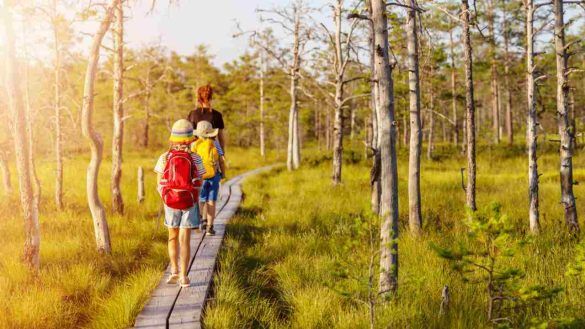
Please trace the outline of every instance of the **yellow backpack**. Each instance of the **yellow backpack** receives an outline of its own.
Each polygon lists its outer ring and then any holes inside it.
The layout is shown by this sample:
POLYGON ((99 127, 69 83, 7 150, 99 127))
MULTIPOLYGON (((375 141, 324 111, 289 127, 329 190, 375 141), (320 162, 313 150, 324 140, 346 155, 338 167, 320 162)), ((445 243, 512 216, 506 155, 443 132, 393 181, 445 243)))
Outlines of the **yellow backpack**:
POLYGON ((196 142, 192 144, 192 151, 199 155, 201 159, 206 172, 202 178, 207 179, 215 177, 217 171, 217 167, 219 162, 219 155, 217 150, 212 139, 205 139, 200 138, 196 142))

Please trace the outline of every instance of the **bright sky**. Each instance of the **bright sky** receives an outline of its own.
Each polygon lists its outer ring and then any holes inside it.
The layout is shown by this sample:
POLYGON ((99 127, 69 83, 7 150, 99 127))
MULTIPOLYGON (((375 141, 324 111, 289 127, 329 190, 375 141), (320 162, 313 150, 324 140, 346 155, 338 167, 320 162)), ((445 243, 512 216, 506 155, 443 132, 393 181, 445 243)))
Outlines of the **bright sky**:
POLYGON ((157 0, 155 12, 147 14, 150 8, 150 0, 142 0, 132 7, 132 15, 126 23, 126 40, 131 48, 136 48, 151 43, 157 43, 159 39, 162 45, 169 49, 185 55, 193 53, 197 45, 204 44, 208 46, 211 54, 215 55, 215 63, 220 65, 236 58, 247 49, 247 37, 233 38, 233 34, 237 32, 236 21, 240 24, 243 30, 257 28, 259 23, 257 19, 256 8, 270 9, 275 5, 287 4, 289 0, 182 0, 170 5, 168 0, 157 0))

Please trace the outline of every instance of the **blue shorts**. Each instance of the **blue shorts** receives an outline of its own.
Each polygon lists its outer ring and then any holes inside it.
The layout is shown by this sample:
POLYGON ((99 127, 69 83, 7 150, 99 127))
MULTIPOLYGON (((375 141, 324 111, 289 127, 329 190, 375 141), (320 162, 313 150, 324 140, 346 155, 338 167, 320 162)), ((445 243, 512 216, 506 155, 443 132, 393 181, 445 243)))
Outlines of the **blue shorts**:
POLYGON ((199 201, 202 202, 213 201, 217 201, 219 195, 219 191, 221 176, 218 172, 213 178, 205 179, 201 188, 199 201))
POLYGON ((183 210, 174 209, 164 205, 165 217, 165 226, 172 228, 198 228, 200 222, 199 211, 199 207, 197 203, 189 209, 183 210))

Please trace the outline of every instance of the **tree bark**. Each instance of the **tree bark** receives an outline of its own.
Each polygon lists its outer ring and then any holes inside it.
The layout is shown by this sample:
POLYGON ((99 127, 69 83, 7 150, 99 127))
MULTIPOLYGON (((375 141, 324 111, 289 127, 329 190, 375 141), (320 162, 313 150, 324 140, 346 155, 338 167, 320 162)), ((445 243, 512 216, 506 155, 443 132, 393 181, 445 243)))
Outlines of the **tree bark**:
MULTIPOLYGON (((334 131, 333 167, 332 180, 333 185, 337 185, 341 183, 343 148, 343 137, 344 117, 343 113, 344 99, 344 86, 345 68, 347 63, 345 57, 341 38, 342 36, 342 12, 343 0, 337 0, 334 7, 334 12, 335 34, 333 35, 334 41, 334 56, 333 71, 335 78, 335 94, 334 102, 335 106, 334 131)), ((349 42, 349 36, 346 47, 350 47, 349 42)))
POLYGON ((147 73, 145 83, 145 92, 143 100, 143 109, 145 117, 144 119, 144 123, 142 140, 142 144, 143 148, 148 148, 149 144, 149 136, 151 111, 150 110, 150 100, 152 93, 151 76, 151 72, 152 68, 149 66, 147 69, 147 73))
POLYGON ((451 70, 451 94, 452 112, 454 127, 453 142, 457 147, 459 140, 459 123, 457 111, 457 99, 456 78, 455 55, 452 27, 449 32, 450 48, 451 70))
POLYGON ((145 199, 144 177, 144 171, 141 165, 138 169, 137 174, 137 200, 139 204, 143 203, 145 199))
MULTIPOLYGON (((24 69, 24 84, 25 106, 26 110, 25 115, 25 119, 27 135, 28 159, 30 171, 32 188, 33 190, 33 212, 35 212, 37 217, 40 206, 42 189, 41 191, 41 183, 37 174, 34 153, 35 146, 34 131, 34 118, 30 98, 29 71, 29 67, 27 62, 24 69)), ((25 49, 26 56, 28 61, 28 51, 25 49)))
POLYGON ((53 0, 53 12, 54 17, 52 23, 54 40, 53 47, 55 57, 54 68, 54 104, 55 126, 55 158, 56 162, 55 193, 55 204, 58 210, 63 210, 63 166, 62 143, 62 135, 61 112, 62 108, 61 101, 61 44, 59 28, 59 23, 56 19, 57 15, 57 0, 53 0))
POLYGON ((124 214, 124 205, 120 185, 122 174, 123 145, 124 125, 123 119, 124 113, 123 95, 124 75, 124 27, 123 6, 122 1, 118 1, 115 10, 115 27, 113 30, 114 37, 113 84, 113 123, 112 146, 112 166, 111 181, 112 209, 114 213, 120 214, 124 214))
POLYGON ((7 159, 6 154, 4 151, 0 151, 0 171, 2 174, 3 183, 4 195, 7 197, 11 196, 13 192, 11 181, 10 169, 7 163, 7 159))
POLYGON ((33 270, 38 271, 40 264, 40 235, 38 214, 35 210, 30 171, 29 152, 30 150, 27 144, 26 125, 25 119, 26 115, 21 90, 19 84, 19 77, 18 64, 15 53, 15 41, 12 20, 12 12, 13 0, 8 0, 4 2, 3 14, 5 47, 5 79, 7 90, 7 101, 9 110, 11 114, 16 160, 16 166, 18 173, 19 186, 21 205, 23 213, 25 233, 24 252, 23 260, 33 270))
POLYGON ((577 233, 580 231, 577 214, 577 210, 573 190, 573 167, 572 162, 574 143, 574 131, 571 130, 568 105, 569 92, 568 71, 568 56, 565 43, 565 28, 563 6, 563 0, 553 0, 555 19, 555 31, 554 35, 555 43, 556 60, 557 76, 557 106, 558 128, 560 139, 560 169, 561 191, 561 203, 564 207, 565 219, 568 229, 573 233, 577 233))
POLYGON ((535 94, 536 87, 535 80, 534 45, 535 41, 534 36, 534 15, 535 9, 533 0, 524 0, 524 4, 526 16, 526 57, 527 69, 526 73, 527 89, 527 105, 528 109, 527 124, 527 133, 528 172, 529 184, 528 188, 529 200, 529 221, 530 229, 533 234, 538 234, 540 230, 539 215, 539 180, 537 158, 538 128, 536 103, 535 94))
POLYGON ((289 114, 289 135, 287 161, 287 166, 288 170, 295 170, 299 168, 300 164, 300 141, 298 119, 298 100, 297 96, 298 90, 298 83, 301 60, 300 48, 301 10, 295 5, 294 10, 293 45, 293 50, 292 54, 293 58, 293 62, 289 72, 291 81, 290 92, 291 102, 289 114))
MULTIPOLYGON (((379 145, 379 111, 377 106, 378 104, 378 85, 376 81, 377 75, 375 71, 375 51, 376 47, 375 38, 375 31, 372 19, 368 20, 369 29, 370 59, 370 106, 372 121, 372 126, 371 145, 373 153, 373 160, 370 177, 371 191, 371 208, 373 213, 379 215, 380 211, 381 192, 380 171, 381 171, 380 164, 381 159, 379 145)), ((367 1, 367 7, 370 17, 373 17, 371 0, 367 1)))
POLYGON ((420 164, 422 137, 420 110, 420 88, 418 43, 416 1, 410 0, 409 5, 407 23, 407 40, 409 87, 410 134, 409 155, 409 177, 408 181, 409 203, 409 226, 412 233, 420 236, 422 228, 421 200, 420 185, 420 164))
POLYGON ((398 188, 396 149, 395 145, 396 139, 396 125, 394 115, 394 103, 392 69, 389 59, 389 51, 386 6, 385 0, 372 0, 372 17, 375 33, 375 69, 379 100, 379 126, 381 158, 381 207, 380 211, 382 219, 380 237, 380 261, 379 292, 383 295, 396 292, 398 288, 398 188))
POLYGON ((462 0, 462 6, 464 51, 466 86, 466 132, 468 172, 466 192, 466 203, 468 208, 473 211, 476 211, 476 156, 475 127, 475 104, 474 97, 473 74, 473 61, 472 48, 470 36, 470 16, 468 0, 462 0))
POLYGON ((265 101, 264 90, 264 77, 266 69, 266 62, 264 56, 265 56, 263 51, 261 51, 260 56, 260 84, 259 88, 260 100, 260 118, 259 127, 260 149, 260 154, 263 159, 266 155, 265 152, 265 139, 264 106, 265 101))
POLYGON ((98 180, 99 168, 102 160, 103 146, 103 141, 100 135, 94 129, 92 121, 92 116, 94 109, 95 79, 97 72, 101 45, 103 38, 110 26, 114 16, 115 9, 121 0, 112 0, 106 9, 104 17, 100 24, 98 31, 94 34, 90 48, 88 64, 85 76, 82 109, 82 134, 88 140, 91 151, 91 156, 87 171, 87 198, 93 221, 97 248, 98 252, 107 254, 111 253, 111 247, 109 231, 104 207, 99 198, 98 189, 98 180))
POLYGON ((509 4, 506 0, 503 5, 504 6, 503 21, 504 49, 505 53, 504 64, 504 77, 505 91, 506 113, 505 123, 506 127, 507 140, 509 145, 513 145, 514 141, 513 115, 512 110, 512 97, 510 79, 510 54, 509 50, 510 44, 510 28, 508 22, 506 7, 509 4))
MULTIPOLYGON (((429 160, 433 160, 434 138, 434 124, 435 126, 434 117, 434 110, 435 112, 434 103, 434 96, 435 98, 433 86, 431 81, 433 74, 432 62, 431 64, 431 73, 429 79, 429 110, 430 108, 429 117, 429 129, 428 140, 427 157, 429 160)), ((443 141, 445 141, 445 124, 443 121, 443 141)))
POLYGON ((500 116, 499 118, 500 110, 500 101, 497 65, 497 57, 495 27, 494 0, 489 0, 488 5, 488 11, 487 15, 488 21, 488 26, 490 33, 489 41, 490 51, 491 71, 490 75, 491 81, 491 85, 492 121, 493 119, 492 126, 494 143, 499 145, 500 139, 500 116))

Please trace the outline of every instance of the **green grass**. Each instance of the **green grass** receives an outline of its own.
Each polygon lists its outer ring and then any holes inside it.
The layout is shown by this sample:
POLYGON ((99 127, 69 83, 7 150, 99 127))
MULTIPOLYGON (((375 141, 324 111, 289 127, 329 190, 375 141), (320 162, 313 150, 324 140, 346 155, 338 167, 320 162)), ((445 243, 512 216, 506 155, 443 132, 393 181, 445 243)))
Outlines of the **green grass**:
MULTIPOLYGON (((24 239, 22 219, 19 214, 20 208, 17 194, 0 200, 0 212, 5 215, 0 220, 0 235, 3 239, 0 248, 0 328, 128 328, 160 278, 167 263, 166 246, 166 232, 158 215, 160 202, 154 188, 155 176, 152 171, 159 151, 127 152, 124 159, 122 188, 126 209, 125 216, 113 216, 110 211, 109 177, 111 168, 108 158, 103 164, 100 173, 100 196, 107 209, 113 252, 110 256, 101 256, 96 252, 92 221, 85 198, 85 175, 88 159, 86 155, 78 155, 65 160, 64 180, 66 209, 58 213, 53 204, 54 174, 54 164, 51 159, 37 162, 42 183, 42 202, 40 214, 41 232, 41 268, 38 274, 31 273, 21 262, 24 239), (146 200, 140 207, 136 200, 136 179, 138 165, 145 168, 146 200)), ((257 150, 245 150, 229 148, 229 177, 277 159, 276 154, 270 153, 266 162, 256 155, 257 150)), ((11 167, 13 175, 13 186, 17 186, 15 170, 11 167)))
MULTIPOLYGON (((249 179, 244 186, 246 197, 242 208, 228 226, 228 231, 220 257, 219 271, 215 276, 214 300, 206 307, 206 328, 369 328, 367 307, 357 300, 366 300, 369 258, 371 254, 368 235, 371 216, 369 208, 369 164, 349 156, 343 170, 343 185, 333 188, 330 182, 330 162, 315 154, 304 161, 305 165, 296 173, 279 170, 249 179), (347 270, 347 275, 337 275, 340 269, 347 270)), ((400 149, 399 177, 401 235, 399 239, 400 273, 398 295, 390 301, 379 304, 376 311, 377 328, 487 328, 485 287, 463 283, 460 277, 430 249, 430 243, 445 246, 453 246, 467 238, 465 224, 465 196, 461 186, 460 168, 465 167, 465 159, 451 149, 437 149, 437 160, 423 161, 421 186, 425 234, 420 238, 411 237, 407 229, 407 163, 406 150, 400 149), (442 286, 448 284, 451 291, 451 309, 447 315, 439 316, 442 286)), ((526 272, 525 283, 560 287, 565 290, 554 300, 541 303, 526 311, 514 312, 514 327, 527 327, 532 319, 547 320, 566 318, 585 319, 585 282, 565 276, 567 265, 573 258, 575 241, 567 235, 559 202, 558 156, 554 150, 549 150, 538 159, 542 176, 540 185, 542 234, 533 243, 521 248, 513 258, 506 261, 526 272)), ((477 192, 479 208, 487 208, 494 202, 499 202, 516 227, 518 238, 526 235, 528 229, 526 159, 522 149, 479 147, 477 192)), ((585 156, 578 154, 574 159, 576 181, 585 181, 585 156)), ((578 184, 575 191, 581 216, 585 190, 578 184)), ((377 237, 380 225, 374 221, 371 232, 377 237)))

